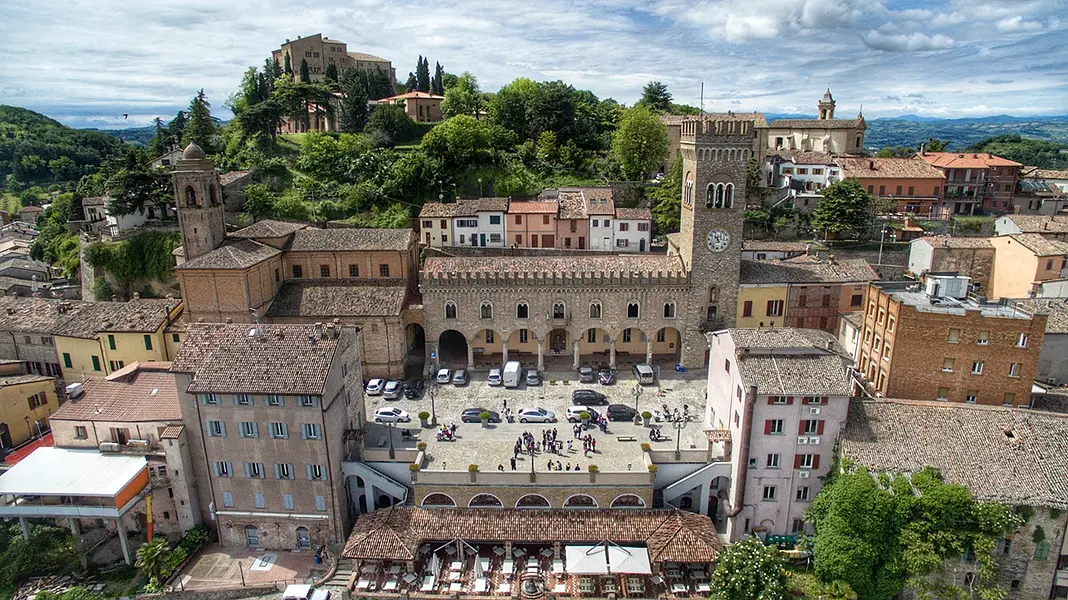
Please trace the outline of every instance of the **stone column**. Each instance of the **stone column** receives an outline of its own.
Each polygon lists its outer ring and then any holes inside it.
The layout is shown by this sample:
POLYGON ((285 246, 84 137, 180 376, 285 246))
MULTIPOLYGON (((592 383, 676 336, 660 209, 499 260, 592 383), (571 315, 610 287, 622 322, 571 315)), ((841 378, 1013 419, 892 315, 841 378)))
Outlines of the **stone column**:
POLYGON ((507 340, 502 340, 502 369, 508 361, 508 345, 507 340))
POLYGON ((115 520, 118 536, 120 540, 120 544, 125 562, 132 567, 134 563, 127 532, 121 517, 120 517, 115 520))
POLYGON ((710 496, 711 486, 711 482, 707 480, 702 482, 700 488, 699 513, 708 517, 708 507, 710 496))
POLYGON ((28 542, 30 538, 30 526, 27 518, 21 515, 18 519, 23 539, 28 542))
POLYGON ((577 370, 580 365, 580 344, 578 340, 573 341, 573 369, 577 370))
POLYGON ((474 349, 472 344, 468 342, 467 349, 467 367, 469 371, 474 370, 474 349))
POLYGON ((538 353, 537 368, 539 372, 544 372, 544 361, 543 340, 539 338, 537 341, 537 349, 538 353))
POLYGON ((652 363, 652 339, 647 338, 646 361, 647 365, 652 363))
POLYGON ((374 488, 366 478, 364 478, 364 492, 368 513, 375 511, 376 507, 375 508, 374 488))
POLYGON ((614 337, 610 342, 610 357, 609 368, 615 371, 616 367, 616 345, 614 337))
POLYGON ((71 532, 76 548, 82 568, 88 568, 88 555, 82 550, 81 537, 82 534, 79 519, 75 517, 70 517, 68 520, 71 532))

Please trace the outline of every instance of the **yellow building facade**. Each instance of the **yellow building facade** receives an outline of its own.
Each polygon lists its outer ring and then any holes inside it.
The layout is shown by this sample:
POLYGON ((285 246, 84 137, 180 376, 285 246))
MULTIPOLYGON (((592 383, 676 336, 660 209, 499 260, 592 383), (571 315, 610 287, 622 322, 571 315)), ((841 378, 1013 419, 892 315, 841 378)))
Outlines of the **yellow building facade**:
POLYGON ((15 447, 35 437, 40 437, 49 428, 48 419, 59 407, 54 378, 41 375, 23 375, 0 376, 0 443, 6 450, 15 447))
POLYGON ((83 381, 89 377, 109 374, 101 345, 97 337, 87 338, 58 335, 54 337, 61 367, 68 383, 83 381))
POLYGON ((739 288, 736 321, 736 327, 741 328, 774 327, 785 326, 789 285, 784 283, 780 284, 742 284, 739 288))

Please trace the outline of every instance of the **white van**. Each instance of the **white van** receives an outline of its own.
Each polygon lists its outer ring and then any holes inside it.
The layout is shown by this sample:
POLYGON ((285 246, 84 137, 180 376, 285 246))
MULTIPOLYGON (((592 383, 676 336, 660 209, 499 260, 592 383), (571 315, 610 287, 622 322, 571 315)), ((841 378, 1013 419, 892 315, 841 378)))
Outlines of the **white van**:
POLYGON ((646 385, 655 384, 655 376, 653 368, 647 364, 636 364, 633 368, 634 374, 639 384, 646 385))
POLYGON ((510 361, 506 363, 503 372, 503 386, 509 388, 514 388, 519 386, 522 376, 522 372, 519 361, 510 361))

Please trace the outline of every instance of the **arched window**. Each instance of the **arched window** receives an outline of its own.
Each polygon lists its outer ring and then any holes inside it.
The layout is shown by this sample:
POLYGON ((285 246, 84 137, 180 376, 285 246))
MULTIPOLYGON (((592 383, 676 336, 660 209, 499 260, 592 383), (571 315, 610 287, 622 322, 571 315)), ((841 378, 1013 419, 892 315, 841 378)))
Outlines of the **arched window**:
POLYGON ((586 494, 578 494, 570 496, 566 499, 563 505, 564 508, 597 508, 596 500, 593 497, 586 494))
POLYGON ((856 137, 856 147, 857 149, 861 149, 863 144, 863 138, 862 134, 858 134, 856 137))
POLYGON ((196 194, 192 186, 187 186, 185 190, 186 202, 186 206, 191 207, 196 205, 196 194))
POLYGON ((715 199, 716 192, 716 188, 715 184, 709 184, 707 189, 706 200, 706 208, 713 208, 715 199))
POLYGON ((684 206, 692 207, 694 199, 694 181, 687 179, 685 183, 684 190, 684 206))
POLYGON ((645 501, 639 496, 632 494, 622 494, 614 499, 611 504, 611 508, 644 508, 646 505, 645 501))
POLYGON ((446 302, 444 307, 445 319, 457 319, 457 308, 455 303, 451 301, 446 302))
POLYGON ((516 308, 516 318, 521 319, 527 319, 529 315, 529 308, 527 302, 518 302, 516 308))
POLYGON ((441 493, 431 493, 425 497, 421 505, 425 507, 434 506, 442 506, 455 507, 456 505, 455 501, 449 495, 441 493))
POLYGON ((674 301, 670 301, 664 304, 664 318, 676 318, 676 305, 674 301))
POLYGON ((733 197, 734 187, 732 183, 728 183, 724 188, 724 195, 723 199, 722 208, 733 208, 733 197))
POLYGON ((520 497, 516 504, 516 508, 548 508, 551 506, 549 501, 545 497, 538 494, 528 494, 520 497))
POLYGON ((214 184, 209 186, 209 195, 210 205, 215 206, 219 204, 216 187, 214 184))
POLYGON ((592 319, 597 319, 601 318, 602 314, 602 306, 600 302, 595 300, 590 303, 589 310, 589 317, 592 319))
POLYGON ((627 309, 627 318, 639 318, 640 314, 640 306, 639 302, 635 300, 631 300, 628 304, 627 309))
POLYGON ((691 497, 687 496, 680 499, 680 509, 693 509, 693 501, 691 497))
POLYGON ((474 495, 469 502, 469 507, 503 507, 503 504, 499 498, 492 494, 486 493, 474 495))
POLYGON ((565 319, 565 306, 564 302, 560 301, 553 302, 552 313, 552 319, 565 319))
POLYGON ((480 305, 480 318, 485 319, 492 319, 492 304, 487 301, 483 301, 480 305))
POLYGON ((724 184, 716 184, 716 194, 715 199, 714 208, 723 208, 724 196, 724 184))

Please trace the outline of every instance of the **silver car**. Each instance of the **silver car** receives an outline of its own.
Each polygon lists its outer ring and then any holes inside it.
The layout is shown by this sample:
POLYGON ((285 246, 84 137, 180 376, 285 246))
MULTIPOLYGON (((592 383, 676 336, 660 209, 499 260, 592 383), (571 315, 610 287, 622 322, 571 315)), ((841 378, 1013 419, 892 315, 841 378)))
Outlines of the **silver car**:
POLYGON ((521 408, 516 415, 520 423, 536 422, 537 423, 547 423, 556 422, 556 418, 554 413, 543 408, 521 408))

